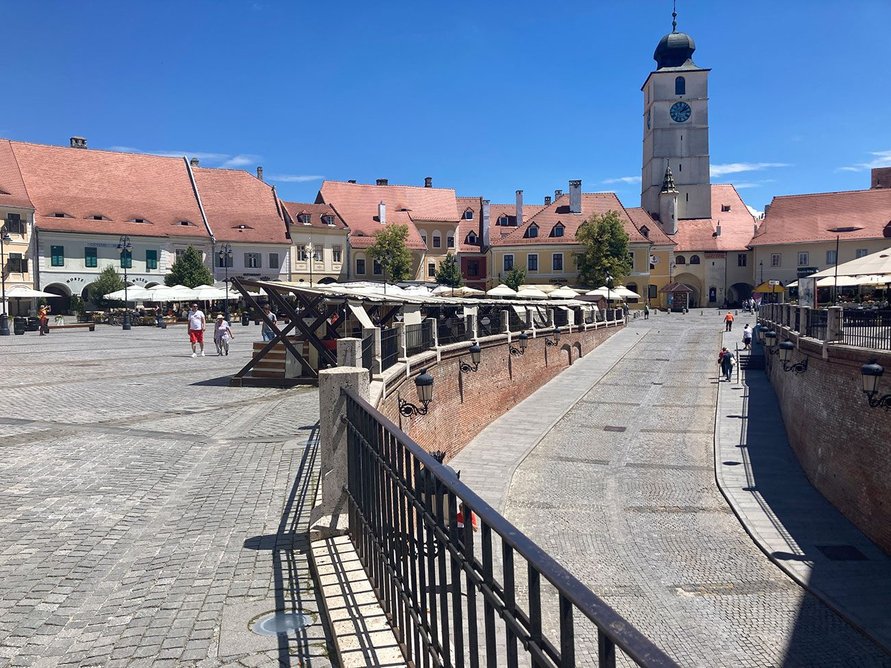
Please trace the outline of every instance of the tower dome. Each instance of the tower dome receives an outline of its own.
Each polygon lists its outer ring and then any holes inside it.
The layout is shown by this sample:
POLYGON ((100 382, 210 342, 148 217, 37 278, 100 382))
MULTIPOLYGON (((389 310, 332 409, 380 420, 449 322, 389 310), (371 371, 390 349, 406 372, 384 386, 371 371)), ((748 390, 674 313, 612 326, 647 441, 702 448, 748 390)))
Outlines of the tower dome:
POLYGON ((688 64, 692 64, 692 55, 696 49, 694 39, 685 33, 673 31, 662 38, 657 46, 653 56, 657 64, 657 69, 669 67, 681 67, 688 64))

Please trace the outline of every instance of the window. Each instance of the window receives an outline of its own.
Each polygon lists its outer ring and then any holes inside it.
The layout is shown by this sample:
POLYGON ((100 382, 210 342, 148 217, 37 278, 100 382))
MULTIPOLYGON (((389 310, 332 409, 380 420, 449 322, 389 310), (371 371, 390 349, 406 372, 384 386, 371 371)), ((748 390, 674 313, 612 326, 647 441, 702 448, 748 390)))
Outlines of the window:
POLYGON ((365 259, 361 258, 356 258, 356 275, 365 275, 366 271, 366 263, 365 259))
POLYGON ((383 274, 382 264, 376 259, 374 258, 372 268, 373 266, 373 275, 379 276, 383 274))
POLYGON ((428 263, 427 269, 427 273, 428 277, 435 277, 436 271, 436 267, 435 263, 430 262, 432 263, 428 263))
POLYGON ((132 269, 132 250, 121 250, 120 254, 120 258, 121 268, 132 269))
MULTIPOLYGON (((146 250, 146 256, 145 261, 147 270, 156 269, 158 268, 158 250, 146 250)), ((231 266, 231 258, 228 258, 230 266, 231 266)))
POLYGON ((855 258, 860 258, 865 256, 869 254, 869 253, 868 249, 863 248, 865 249, 856 249, 855 254, 855 258))
POLYGON ((422 231, 421 230, 420 235, 425 246, 429 245, 428 244, 428 239, 426 231, 422 231))
POLYGON ((305 225, 309 225, 311 222, 311 218, 310 214, 306 213, 299 213, 297 219, 298 217, 298 222, 305 225))
POLYGON ((700 257, 697 255, 692 255, 690 259, 690 263, 691 265, 696 264, 700 264, 700 257))
POLYGON ((558 222, 553 228, 551 232, 551 237, 564 237, 565 231, 565 226, 561 223, 558 222))
POLYGON ((479 260, 471 260, 467 262, 468 277, 478 277, 480 274, 479 260))
POLYGON ((220 268, 227 266, 231 269, 233 266, 233 257, 226 255, 225 257, 221 257, 219 253, 217 253, 216 264, 217 267, 220 268))
POLYGON ((435 232, 434 231, 432 240, 433 242, 433 248, 441 248, 441 237, 439 232, 435 232))
POLYGON ((268 265, 270 269, 280 269, 279 257, 279 253, 270 253, 269 256, 269 265, 268 265))
POLYGON ((676 264, 678 265, 682 265, 686 264, 686 260, 684 256, 677 256, 676 259, 676 264))
POLYGON ((636 270, 635 269, 635 255, 633 251, 629 251, 628 259, 630 264, 631 270, 632 271, 636 270))
POLYGON ((57 266, 59 267, 64 266, 64 246, 51 246, 51 266, 57 266))
POLYGON ((447 248, 454 248, 455 246, 455 240, 453 235, 448 235, 447 238, 447 248))
POLYGON ((61 218, 65 218, 66 216, 66 214, 57 212, 58 213, 54 213, 52 217, 61 218))
POLYGON ((323 256, 324 246, 313 246, 313 262, 323 262, 323 256))
POLYGON ((334 218, 331 214, 326 214, 322 216, 322 223, 328 226, 333 226, 335 225, 334 218))
POLYGON ((731 205, 729 204, 722 204, 721 207, 721 211, 723 212, 727 212, 731 211, 731 205))
POLYGON ((474 231, 470 231, 467 236, 465 240, 467 244, 473 245, 477 245, 478 241, 478 238, 474 231))
POLYGON ((527 229, 524 235, 525 238, 537 238, 539 229, 537 225, 533 223, 527 229))
POLYGON ((771 254, 771 267, 781 267, 781 259, 782 255, 778 253, 771 254))
POLYGON ((741 253, 739 254, 738 255, 737 261, 738 263, 738 267, 746 267, 747 265, 747 256, 745 253, 741 253))
POLYGON ((554 253, 552 256, 552 271, 557 272, 563 272, 563 253, 554 253))
POLYGON ((685 95, 685 78, 681 76, 677 76, 675 80, 675 95, 685 95))
POLYGON ((185 249, 175 249, 175 253, 176 261, 180 261, 185 251, 185 249))
POLYGON ((527 257, 527 270, 531 272, 534 271, 538 271, 538 254, 529 254, 527 257))
POLYGON ((809 252, 798 252, 798 266, 809 266, 809 252))
POLYGON ((658 286, 654 284, 648 284, 648 299, 652 300, 658 298, 658 286))
POLYGON ((514 254, 505 254, 503 258, 503 271, 507 272, 514 268, 514 254))
POLYGON ((648 238, 650 229, 646 226, 642 226, 640 229, 641 234, 646 238, 648 238))
POLYGON ((307 248, 304 244, 298 248, 298 262, 306 262, 308 259, 308 255, 307 248))
POLYGON ((11 273, 28 273, 28 263, 21 253, 9 253, 8 260, 8 271, 11 273))
POLYGON ((473 211, 473 210, 468 208, 464 211, 463 215, 463 219, 467 220, 471 220, 474 218, 473 211))
POLYGON ((93 247, 86 247, 85 250, 84 262, 84 266, 88 268, 97 268, 97 248, 93 247))
POLYGON ((250 268, 252 269, 261 268, 261 258, 260 253, 250 252, 252 253, 244 253, 244 264, 245 268, 250 268))
POLYGON ((14 234, 25 235, 25 226, 20 214, 8 213, 5 228, 9 234, 14 234))
POLYGON ((334 246, 332 250, 332 261, 335 263, 342 263, 342 248, 339 246, 334 246))
POLYGON ((837 258, 836 249, 826 251, 826 263, 832 265, 836 264, 837 258))
POLYGON ((506 215, 501 215, 497 220, 497 225, 504 226, 508 226, 509 224, 509 217, 506 215))

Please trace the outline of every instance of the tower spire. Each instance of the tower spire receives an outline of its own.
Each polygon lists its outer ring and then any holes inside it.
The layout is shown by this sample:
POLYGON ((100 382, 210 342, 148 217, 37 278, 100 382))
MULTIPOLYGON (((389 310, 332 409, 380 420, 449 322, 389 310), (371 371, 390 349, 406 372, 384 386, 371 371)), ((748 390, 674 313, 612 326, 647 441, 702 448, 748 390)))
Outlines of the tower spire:
POLYGON ((676 17, 677 19, 676 4, 676 0, 673 0, 672 25, 672 33, 676 33, 677 24, 676 17))
POLYGON ((664 175, 663 183, 661 191, 663 193, 673 193, 677 192, 674 180, 673 175, 670 168, 670 162, 666 160, 666 169, 664 175))

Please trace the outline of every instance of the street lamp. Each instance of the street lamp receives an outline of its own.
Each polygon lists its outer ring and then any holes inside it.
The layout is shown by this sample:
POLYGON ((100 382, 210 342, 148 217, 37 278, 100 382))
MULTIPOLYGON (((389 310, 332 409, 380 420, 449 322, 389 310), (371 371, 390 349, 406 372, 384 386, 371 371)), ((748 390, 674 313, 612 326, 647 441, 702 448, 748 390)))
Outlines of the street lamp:
POLYGON ((120 259, 121 265, 124 270, 125 292, 125 309, 122 327, 123 330, 131 330, 128 297, 127 291, 128 287, 127 269, 132 266, 132 245, 128 235, 121 235, 118 246, 120 253, 120 259))
POLYGON ((779 351, 780 359, 783 364, 783 369, 785 372, 794 371, 797 373, 802 373, 807 370, 809 357, 805 356, 804 359, 796 363, 789 363, 790 358, 795 346, 791 341, 785 341, 779 344, 779 351))
POLYGON ((424 367, 414 381, 418 397, 423 407, 419 407, 403 399, 397 395, 399 411, 404 417, 421 416, 426 415, 428 411, 428 407, 432 400, 434 379, 424 367))
POLYGON ((609 311, 610 305, 610 295, 611 287, 613 282, 613 278, 611 274, 607 273, 605 277, 606 285, 608 293, 607 294, 607 308, 609 311))
POLYGON ((459 365, 461 372, 476 372, 479 367, 481 359, 481 348, 478 342, 474 342, 469 348, 468 352, 470 353, 472 364, 469 364, 462 360, 459 365))
POLYGON ((11 242, 11 238, 5 227, 6 222, 5 219, 0 227, 0 280, 2 280, 2 301, 3 307, 0 316, 0 335, 5 336, 10 336, 10 331, 8 322, 7 305, 5 286, 6 264, 4 242, 11 242))
POLYGON ((525 332, 521 332, 517 338, 518 342, 518 347, 509 346, 509 353, 514 356, 520 356, 525 354, 528 343, 528 336, 525 332))
POLYGON ((218 254, 225 271, 225 299, 224 312, 226 320, 229 321, 229 312, 228 314, 229 299, 228 269, 233 256, 232 245, 226 242, 221 248, 218 254))
POLYGON ((305 247, 305 251, 307 255, 307 259, 309 266, 309 271, 310 277, 309 286, 312 287, 313 283, 314 247, 311 238, 309 242, 305 247))
POLYGON ((891 393, 885 395, 881 397, 876 398, 878 393, 878 381, 885 369, 874 360, 863 366, 861 370, 863 385, 863 390, 867 397, 870 406, 874 408, 881 407, 891 411, 891 393))
POLYGON ((836 243, 834 263, 833 303, 837 305, 838 303, 838 287, 837 283, 838 275, 839 253, 840 245, 840 233, 853 232, 864 228, 861 226, 836 226, 838 227, 829 228, 828 231, 836 233, 836 243))

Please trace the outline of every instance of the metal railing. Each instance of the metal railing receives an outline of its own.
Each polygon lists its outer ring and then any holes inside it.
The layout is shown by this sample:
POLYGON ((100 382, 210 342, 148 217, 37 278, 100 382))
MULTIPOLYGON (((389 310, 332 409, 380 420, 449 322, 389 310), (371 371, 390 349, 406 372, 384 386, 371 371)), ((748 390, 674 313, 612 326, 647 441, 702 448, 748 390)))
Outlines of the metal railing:
POLYGON ((372 333, 362 339, 361 349, 362 359, 362 367, 369 371, 369 379, 373 374, 373 367, 375 347, 375 335, 372 333))
POLYGON ((437 321, 437 338, 440 346, 467 340, 466 321, 461 316, 454 315, 449 316, 437 321))
POLYGON ((406 324, 404 330, 406 355, 410 357, 426 350, 433 348, 433 337, 431 323, 426 320, 418 324, 406 324))
POLYGON ((494 307, 489 308, 480 308, 478 312, 477 325, 478 336, 483 337, 498 334, 502 332, 501 321, 501 309, 494 307))
POLYGON ((592 647, 597 646, 598 666, 615 666, 617 649, 642 666, 675 666, 673 661, 596 595, 461 482, 455 474, 441 464, 367 402, 345 389, 347 434, 347 489, 350 536, 409 665, 517 667, 523 654, 523 665, 572 667, 589 660, 592 647))
POLYGON ((824 310, 812 310, 809 315, 808 322, 805 335, 809 337, 824 340, 826 336, 828 321, 828 312, 824 310))
POLYGON ((383 371, 393 366, 398 360, 399 355, 398 336, 398 331, 394 328, 381 330, 381 370, 383 371))
POLYGON ((514 308, 509 308, 508 311, 509 316, 508 319, 508 324, 510 331, 521 331, 529 328, 528 317, 528 313, 524 313, 523 317, 520 316, 514 308))
POLYGON ((891 350, 891 309, 844 309, 842 317, 843 342, 848 345, 881 350, 891 350))

